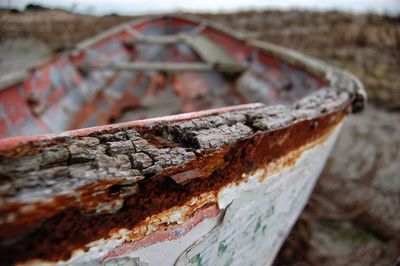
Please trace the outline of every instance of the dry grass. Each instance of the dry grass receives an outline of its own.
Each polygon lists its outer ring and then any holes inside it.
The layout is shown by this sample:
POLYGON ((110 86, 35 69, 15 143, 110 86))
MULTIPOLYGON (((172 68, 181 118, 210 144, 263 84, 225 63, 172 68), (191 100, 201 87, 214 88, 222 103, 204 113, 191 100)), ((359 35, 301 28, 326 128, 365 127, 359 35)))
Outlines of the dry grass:
POLYGON ((238 14, 214 15, 206 15, 211 19, 219 21, 257 38, 295 49, 314 56, 338 66, 349 70, 358 76, 364 83, 372 103, 391 109, 400 109, 400 17, 390 17, 370 14, 362 15, 347 14, 338 12, 331 12, 323 13, 303 11, 292 12, 262 11, 260 12, 245 12, 238 14))
POLYGON ((20 13, 10 13, 4 10, 0 12, 0 40, 19 38, 22 36, 36 38, 48 45, 51 50, 55 52, 71 49, 79 41, 92 36, 120 23, 132 19, 131 17, 111 16, 107 16, 99 17, 74 14, 62 10, 40 11, 32 11, 20 13))

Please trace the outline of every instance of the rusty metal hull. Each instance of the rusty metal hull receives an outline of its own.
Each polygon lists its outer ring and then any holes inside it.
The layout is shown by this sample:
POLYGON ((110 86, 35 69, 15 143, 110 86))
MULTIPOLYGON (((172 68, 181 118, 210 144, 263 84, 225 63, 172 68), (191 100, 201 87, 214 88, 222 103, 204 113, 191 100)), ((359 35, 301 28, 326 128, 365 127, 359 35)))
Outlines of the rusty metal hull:
POLYGON ((75 50, 33 70, 28 78, 17 80, 0 91, 1 136, 29 135, 0 140, 0 264, 117 265, 230 265, 258 265, 271 264, 276 253, 303 207, 324 164, 344 120, 349 113, 361 110, 365 100, 365 93, 359 81, 350 74, 293 51, 267 43, 250 40, 214 23, 190 17, 177 16, 146 18, 119 26, 79 45, 75 50), (123 121, 126 109, 147 113, 142 109, 135 110, 140 104, 154 107, 165 101, 174 108, 177 102, 179 108, 170 110, 182 114, 107 125, 112 120, 123 121), (100 126, 44 135, 31 135, 37 132, 56 132, 90 125, 100 126), (99 67, 92 67, 100 54, 109 61, 99 67), (168 103, 166 93, 170 89, 179 101, 168 103), (159 58, 171 61, 164 70, 159 58), (190 47, 175 43, 184 39, 190 47), (191 68, 189 72, 181 71, 183 66, 191 68), (228 107, 209 109, 221 105, 233 105, 228 107), (219 56, 204 53, 211 50, 219 56), (221 56, 221 46, 227 53, 221 56), (21 108, 10 106, 17 103, 21 108), (61 82, 60 75, 67 79, 61 82))

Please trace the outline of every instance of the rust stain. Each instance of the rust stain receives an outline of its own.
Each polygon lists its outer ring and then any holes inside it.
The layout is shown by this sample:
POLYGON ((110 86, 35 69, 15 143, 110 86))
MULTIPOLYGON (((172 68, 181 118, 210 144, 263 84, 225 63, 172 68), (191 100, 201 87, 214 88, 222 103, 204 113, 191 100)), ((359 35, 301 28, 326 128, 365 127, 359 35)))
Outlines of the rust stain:
POLYGON ((29 232, 35 228, 37 228, 44 219, 50 218, 58 212, 73 205, 72 203, 76 201, 75 197, 71 196, 62 195, 56 197, 50 202, 37 202, 30 206, 27 204, 15 203, 6 205, 0 209, 0 217, 9 217, 9 212, 14 214, 11 218, 13 222, 5 224, 3 219, 0 225, 0 243, 4 242, 8 239, 18 236, 21 232, 21 228, 26 228, 23 230, 29 232), (19 211, 15 216, 15 210, 19 210, 19 211))
MULTIPOLYGON (((89 215, 82 212, 82 206, 66 203, 67 199, 47 205, 48 209, 38 213, 28 215, 16 225, 0 225, 1 232, 11 231, 20 234, 21 238, 0 248, 0 261, 3 266, 36 259, 47 261, 56 261, 69 259, 74 250, 85 249, 86 244, 102 238, 108 238, 112 232, 124 228, 131 230, 144 225, 159 223, 161 217, 172 211, 185 206, 187 210, 183 216, 184 220, 194 214, 196 210, 210 203, 216 203, 216 196, 219 190, 229 184, 244 182, 243 173, 248 174, 275 162, 293 152, 300 150, 304 147, 310 148, 310 143, 314 144, 323 141, 346 115, 345 111, 323 116, 316 119, 318 127, 313 127, 313 121, 303 120, 286 127, 270 132, 259 132, 222 148, 212 149, 182 166, 164 169, 160 174, 138 182, 138 192, 124 199, 123 205, 117 212, 89 215), (192 179, 182 184, 176 183, 172 177, 191 170, 200 168, 205 177, 192 179), (30 224, 35 215, 39 216, 43 219, 32 228, 30 224), (204 200, 191 205, 192 199, 203 199, 204 200), (27 227, 31 228, 27 236, 27 227), (286 141, 279 141, 284 137, 286 141)), ((285 166, 293 164, 300 154, 294 156, 285 162, 285 166)), ((90 202, 104 200, 104 194, 100 194, 98 199, 91 196, 90 202)), ((96 187, 87 187, 80 190, 82 192, 96 189, 96 187)), ((131 238, 138 238, 134 233, 131 238)))
MULTIPOLYGON (((324 143, 335 129, 335 127, 332 127, 323 135, 317 139, 297 149, 290 152, 286 155, 277 159, 274 161, 270 162, 266 165, 263 168, 266 174, 262 175, 259 179, 259 182, 263 182, 267 178, 272 175, 277 174, 281 169, 286 168, 293 167, 304 152, 324 143)), ((282 136, 281 140, 277 140, 276 145, 282 145, 287 138, 291 136, 291 131, 289 131, 284 135, 282 136)), ((342 116, 338 117, 332 116, 330 119, 332 123, 339 123, 343 118, 342 116)), ((311 125, 311 129, 315 129, 313 122, 311 125)))
POLYGON ((205 177, 206 175, 200 169, 196 168, 197 169, 190 170, 172 175, 171 177, 176 183, 181 184, 186 182, 192 179, 205 177))

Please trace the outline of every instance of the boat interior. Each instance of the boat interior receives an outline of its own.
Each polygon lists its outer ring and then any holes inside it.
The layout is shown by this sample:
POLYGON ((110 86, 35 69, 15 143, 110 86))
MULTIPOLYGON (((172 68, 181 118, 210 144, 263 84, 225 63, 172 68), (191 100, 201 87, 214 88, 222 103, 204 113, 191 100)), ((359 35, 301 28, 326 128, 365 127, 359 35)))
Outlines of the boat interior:
POLYGON ((259 102, 269 105, 283 104, 290 105, 302 97, 324 86, 325 80, 300 67, 293 65, 269 52, 252 45, 244 38, 237 37, 235 33, 202 21, 173 16, 138 20, 118 26, 104 33, 82 42, 74 50, 55 55, 53 59, 32 69, 18 82, 0 88, 0 137, 8 137, 40 134, 150 118, 248 103, 259 102))

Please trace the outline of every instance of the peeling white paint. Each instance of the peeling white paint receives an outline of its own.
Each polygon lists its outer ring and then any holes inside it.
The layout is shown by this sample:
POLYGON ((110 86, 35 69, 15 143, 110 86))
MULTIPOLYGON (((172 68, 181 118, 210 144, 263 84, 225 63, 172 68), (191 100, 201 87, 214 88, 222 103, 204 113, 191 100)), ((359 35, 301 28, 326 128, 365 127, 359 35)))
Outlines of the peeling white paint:
MULTIPOLYGON (((114 258, 102 261, 107 254, 127 241, 134 232, 127 229, 122 229, 115 233, 108 239, 101 239, 86 245, 90 248, 86 253, 82 250, 76 251, 68 261, 55 264, 58 265, 156 265, 270 265, 290 230, 307 201, 317 179, 326 161, 342 125, 339 124, 329 138, 323 142, 303 152, 293 166, 281 169, 276 175, 274 166, 281 168, 279 160, 273 165, 269 164, 267 169, 261 169, 246 177, 248 181, 237 185, 230 185, 221 190, 218 196, 218 205, 220 209, 226 209, 224 220, 219 225, 219 216, 203 220, 184 236, 178 239, 162 241, 146 247, 141 248, 114 258)), ((162 215, 159 222, 173 222, 181 225, 185 219, 185 207, 183 206, 162 215)), ((157 229, 157 225, 145 222, 145 225, 134 230, 147 235, 157 229)), ((195 199, 190 199, 188 206, 196 202, 206 202, 211 200, 210 195, 203 195, 195 199)), ((35 265, 51 265, 44 263, 38 263, 35 265)), ((148 216, 149 221, 153 218, 148 216)))
MULTIPOLYGON (((134 259, 139 258, 141 262, 147 263, 149 265, 158 265, 156 266, 165 265, 174 265, 177 259, 185 250, 212 230, 217 225, 219 220, 219 216, 207 219, 206 219, 201 222, 185 235, 182 238, 174 240, 160 242, 147 247, 136 250, 130 253, 124 255, 121 259, 125 259, 128 257, 134 259)), ((113 258, 114 260, 119 258, 113 258)))
POLYGON ((176 266, 188 265, 271 265, 275 257, 290 230, 306 203, 318 177, 323 168, 339 132, 342 124, 340 124, 326 141, 304 152, 292 167, 284 169, 276 174, 264 179, 262 184, 258 183, 259 178, 265 173, 261 170, 256 172, 253 176, 249 177, 249 182, 221 192, 219 198, 221 207, 229 204, 222 224, 216 228, 200 241, 180 256, 176 266))

